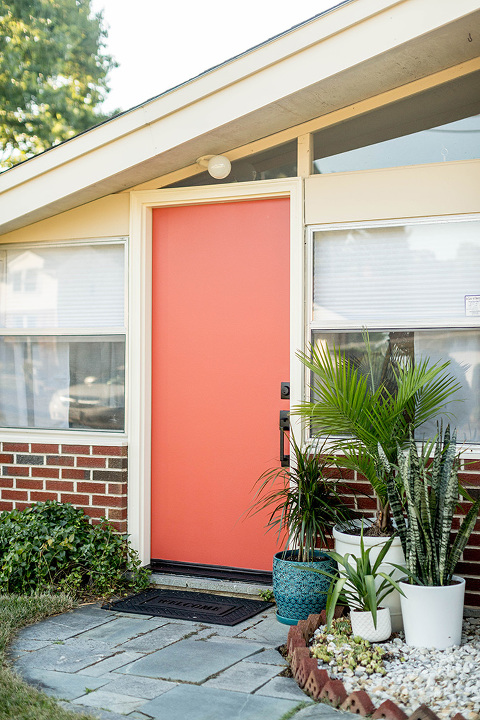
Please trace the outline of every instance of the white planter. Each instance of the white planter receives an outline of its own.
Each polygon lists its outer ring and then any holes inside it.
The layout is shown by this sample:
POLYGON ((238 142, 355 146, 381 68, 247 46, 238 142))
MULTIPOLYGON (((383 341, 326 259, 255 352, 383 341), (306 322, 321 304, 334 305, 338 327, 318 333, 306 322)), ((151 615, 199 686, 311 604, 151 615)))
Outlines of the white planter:
POLYGON ((416 647, 435 648, 441 650, 461 643, 465 586, 465 579, 453 575, 453 584, 446 586, 425 586, 411 585, 405 582, 399 584, 407 597, 400 596, 402 609, 406 644, 416 647))
POLYGON ((371 642, 380 642, 388 639, 392 632, 390 612, 389 608, 379 608, 377 611, 377 625, 375 629, 372 613, 368 611, 352 610, 350 614, 353 635, 358 636, 371 642))
MULTIPOLYGON (((335 551, 343 556, 348 553, 356 557, 360 555, 360 535, 352 535, 341 531, 338 527, 334 527, 333 532, 335 540, 335 551)), ((400 595, 395 589, 394 591, 382 600, 382 605, 390 610, 392 631, 398 631, 403 629, 401 605, 400 604, 400 595)), ((405 565, 405 559, 401 544, 400 538, 396 537, 388 551, 379 569, 387 574, 391 572, 393 568, 389 563, 394 563, 400 565, 405 565)), ((366 549, 370 547, 374 548, 369 555, 373 563, 377 558, 383 544, 389 538, 381 537, 373 537, 364 535, 363 540, 366 549)), ((392 577, 397 580, 405 576, 401 571, 395 570, 392 577)), ((376 584, 382 583, 381 577, 376 584)))

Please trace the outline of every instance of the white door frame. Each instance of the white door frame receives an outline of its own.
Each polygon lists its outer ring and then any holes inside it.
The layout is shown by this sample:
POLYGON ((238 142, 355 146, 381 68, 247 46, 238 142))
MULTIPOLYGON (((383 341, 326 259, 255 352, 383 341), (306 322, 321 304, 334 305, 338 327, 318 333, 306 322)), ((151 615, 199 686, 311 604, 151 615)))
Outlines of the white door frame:
POLYGON ((152 317, 152 208, 284 197, 290 197, 290 365, 291 405, 302 400, 304 377, 301 364, 295 356, 296 351, 304 346, 304 231, 303 179, 297 177, 278 180, 131 192, 130 219, 129 282, 128 322, 130 331, 127 353, 127 377, 128 491, 128 530, 132 545, 139 553, 142 564, 150 563, 151 520, 150 516, 151 492, 151 339, 152 317))

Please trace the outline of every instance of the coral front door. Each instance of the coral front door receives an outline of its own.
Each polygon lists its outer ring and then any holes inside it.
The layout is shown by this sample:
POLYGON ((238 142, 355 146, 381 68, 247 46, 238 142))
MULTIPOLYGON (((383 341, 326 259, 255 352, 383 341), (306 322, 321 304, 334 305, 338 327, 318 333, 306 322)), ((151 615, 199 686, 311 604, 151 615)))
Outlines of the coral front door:
POLYGON ((280 399, 281 382, 289 380, 289 199, 279 198, 161 208, 153 210, 152 487, 152 559, 270 571, 276 547, 275 532, 265 533, 266 516, 245 517, 253 498, 252 486, 263 471, 279 463, 279 411, 288 409, 288 401, 280 399))

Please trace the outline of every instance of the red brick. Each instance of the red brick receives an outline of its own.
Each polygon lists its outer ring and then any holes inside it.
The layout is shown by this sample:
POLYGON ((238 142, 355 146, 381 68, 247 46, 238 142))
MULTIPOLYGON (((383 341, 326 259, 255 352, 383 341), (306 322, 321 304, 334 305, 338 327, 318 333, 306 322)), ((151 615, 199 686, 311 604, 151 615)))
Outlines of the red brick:
POLYGON ((115 522, 111 522, 111 524, 116 532, 123 534, 126 533, 127 529, 127 525, 126 521, 113 521, 115 522))
POLYGON ((290 626, 287 637, 287 650, 289 655, 293 656, 294 648, 299 647, 306 647, 306 643, 302 633, 297 626, 290 626))
POLYGON ((83 507, 78 508, 80 509, 87 515, 92 518, 104 518, 105 516, 105 510, 102 508, 97 508, 89 506, 85 507, 81 506, 83 507))
POLYGON ((94 495, 93 495, 92 498, 92 505, 96 506, 111 507, 124 507, 126 504, 126 498, 123 496, 94 495))
POLYGON ((61 503, 70 503, 74 505, 89 505, 89 496, 87 495, 75 493, 71 494, 63 493, 61 495, 61 503))
POLYGON ((15 502, 15 508, 20 511, 23 510, 32 505, 32 503, 30 502, 17 502, 19 501, 15 502))
POLYGON ((297 628, 299 629, 303 636, 306 642, 308 642, 310 638, 308 632, 308 625, 307 620, 299 620, 297 624, 297 628))
POLYGON ((465 561, 472 562, 480 562, 480 548, 466 548, 463 553, 464 562, 465 561))
POLYGON ((13 509, 13 502, 11 501, 0 501, 0 511, 9 511, 13 509))
POLYGON ((29 452, 29 443, 21 443, 3 442, 3 450, 7 452, 29 452))
POLYGON ((109 508, 108 511, 108 519, 111 520, 126 520, 127 518, 127 508, 117 509, 119 508, 109 508))
POLYGON ((41 492, 31 491, 30 500, 33 502, 43 502, 49 500, 57 500, 58 494, 54 492, 50 492, 42 491, 41 492))
POLYGON ((62 468, 61 473, 62 478, 69 479, 84 480, 88 478, 90 474, 90 471, 83 470, 74 468, 62 468))
POLYGON ((55 468, 45 467, 40 467, 32 466, 31 471, 32 477, 42 477, 51 479, 58 478, 60 473, 59 469, 55 468))
POLYGON ((0 454, 0 463, 4 463, 8 464, 13 463, 13 458, 14 458, 13 454, 8 454, 2 453, 4 454, 0 454))
POLYGON ((105 484, 92 482, 82 482, 78 481, 77 484, 77 492, 92 493, 106 493, 105 484))
POLYGON ((292 648, 291 659, 291 669, 293 674, 296 675, 296 670, 300 663, 304 659, 310 659, 311 657, 309 648, 304 645, 302 646, 296 646, 292 648))
POLYGON ((92 449, 92 453, 95 455, 118 456, 126 456, 128 451, 127 446, 94 446, 92 449))
POLYGON ((85 455, 90 455, 90 446, 80 445, 67 445, 61 444, 61 452, 66 454, 85 455))
POLYGON ((59 444, 53 444, 31 443, 31 452, 44 453, 59 453, 59 444))
POLYGON ((364 717, 373 713, 375 709, 375 707, 368 694, 363 689, 358 691, 352 692, 342 704, 340 709, 349 710, 353 713, 364 717))
POLYGON ((82 468, 80 467, 89 468, 93 467, 96 468, 106 468, 106 459, 98 457, 82 457, 78 456, 76 459, 76 466, 82 468))
POLYGON ((322 618, 320 614, 310 614, 307 619, 307 630, 308 638, 311 639, 314 633, 322 623, 322 618))
POLYGON ((309 657, 302 657, 296 666, 294 676, 296 681, 300 688, 304 687, 307 681, 312 670, 318 669, 318 662, 315 658, 309 657))
POLYGON ((409 720, 439 720, 438 716, 429 708, 424 704, 422 704, 409 716, 409 720))
POLYGON ((472 533, 468 541, 468 545, 471 546, 479 547, 480 545, 480 533, 472 533))
POLYGON ((327 699, 335 707, 339 707, 344 702, 347 697, 346 691, 342 681, 337 679, 334 680, 330 679, 324 686, 320 694, 320 699, 327 699))
POLYGON ((377 505, 375 500, 372 498, 357 497, 356 500, 357 507, 362 510, 376 510, 377 505))
POLYGON ((48 455, 47 458, 47 465, 60 466, 73 466, 75 458, 70 456, 52 455, 48 455))
POLYGON ((4 472, 5 474, 17 477, 19 476, 24 477, 28 477, 30 474, 30 466, 4 466, 4 472))
POLYGON ((473 471, 480 471, 480 461, 476 461, 464 460, 464 466, 466 470, 473 471))
POLYGON ((47 480, 45 488, 47 490, 72 492, 74 489, 74 484, 75 483, 61 480, 47 480))
POLYGON ((395 704, 392 700, 389 699, 384 701, 372 715, 373 720, 406 720, 407 716, 405 712, 395 704))
POLYGON ((330 679, 327 670, 316 668, 311 671, 306 683, 305 684, 303 689, 315 700, 319 699, 321 692, 324 686, 330 679))
POLYGON ((0 477, 0 488, 13 488, 14 483, 14 479, 10 478, 0 477))
POLYGON ((39 490, 43 489, 44 480, 38 479, 26 479, 20 478, 16 480, 16 488, 23 489, 30 489, 39 490))
POLYGON ((465 599, 464 601, 466 606, 473 607, 480 607, 480 593, 474 593, 466 592, 465 595, 465 599))
POLYGON ((126 495, 127 493, 127 483, 109 483, 107 493, 113 495, 126 495))
POLYGON ((28 493, 25 491, 16 490, 12 489, 2 489, 1 494, 2 492, 2 499, 7 500, 16 500, 14 501, 28 500, 28 493))

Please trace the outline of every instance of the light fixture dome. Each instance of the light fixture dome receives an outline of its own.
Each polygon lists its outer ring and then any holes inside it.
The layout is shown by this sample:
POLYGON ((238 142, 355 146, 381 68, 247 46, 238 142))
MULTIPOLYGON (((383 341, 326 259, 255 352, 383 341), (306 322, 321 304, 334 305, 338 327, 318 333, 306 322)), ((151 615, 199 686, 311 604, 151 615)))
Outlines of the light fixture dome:
POLYGON ((231 164, 228 158, 222 155, 217 155, 210 158, 208 162, 207 168, 209 173, 213 178, 218 179, 223 179, 227 177, 230 173, 231 169, 231 164))

